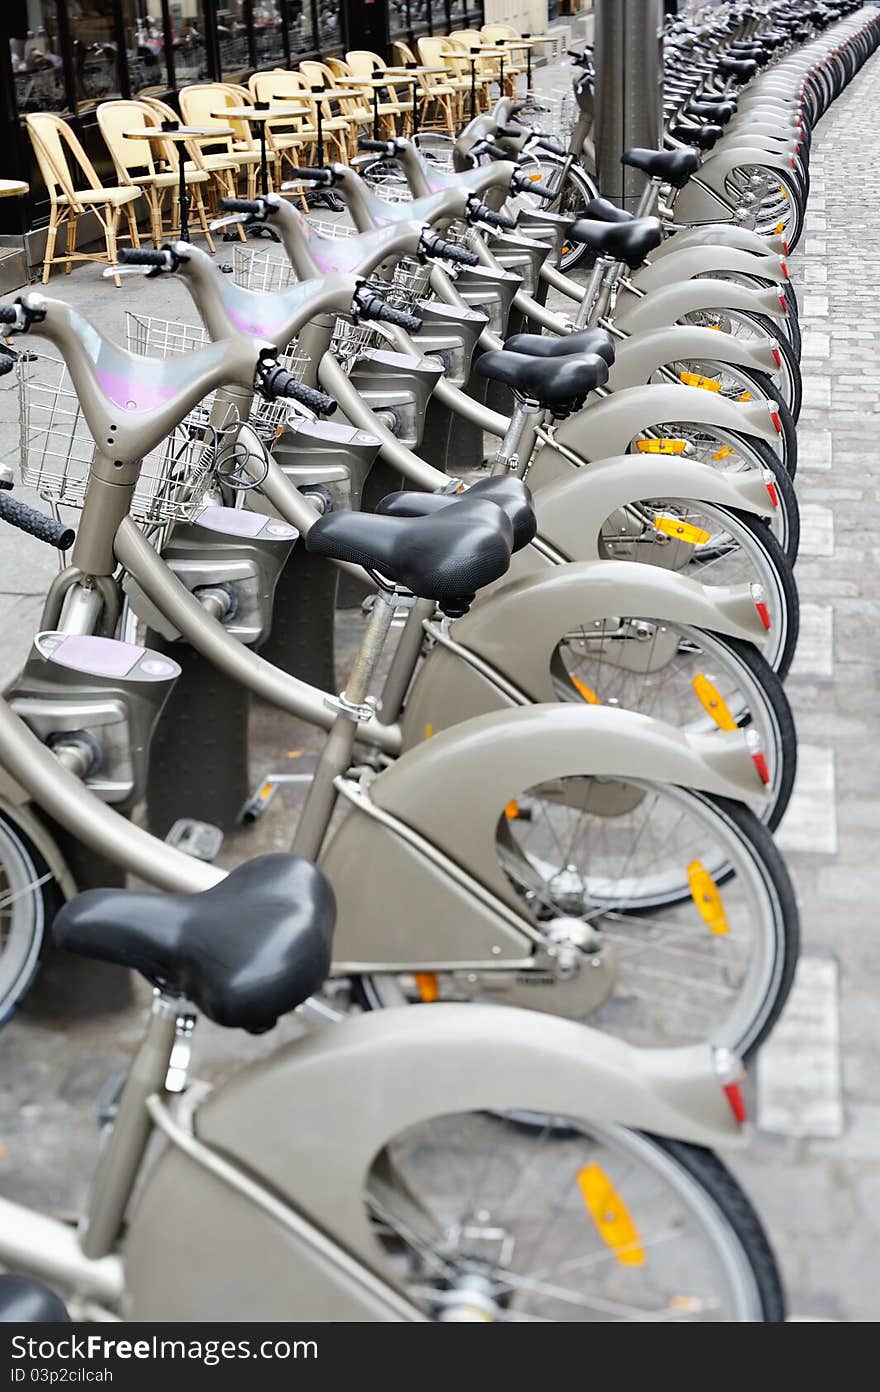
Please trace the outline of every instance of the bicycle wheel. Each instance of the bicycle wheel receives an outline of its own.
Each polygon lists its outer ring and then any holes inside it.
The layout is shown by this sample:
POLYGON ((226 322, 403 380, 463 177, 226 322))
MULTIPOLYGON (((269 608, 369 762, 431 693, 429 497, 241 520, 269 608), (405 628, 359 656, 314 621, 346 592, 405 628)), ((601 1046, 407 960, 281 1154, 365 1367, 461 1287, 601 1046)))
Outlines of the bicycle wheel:
POLYGON ((731 170, 725 181, 725 190, 735 207, 739 206, 741 198, 754 184, 760 185, 757 204, 752 210, 755 217, 755 231, 762 236, 781 234, 785 239, 791 253, 797 248, 803 232, 804 222, 804 204, 803 193, 794 171, 761 165, 760 158, 731 170))
POLYGON ((746 311, 712 308, 685 313, 679 322, 718 328, 746 342, 758 340, 765 341, 770 340, 778 352, 779 387, 795 421, 799 418, 802 399, 802 386, 800 365, 789 341, 781 331, 775 328, 772 319, 746 311))
POLYGON ((746 1058, 767 1035, 787 999, 799 950, 798 914, 790 879, 770 834, 745 805, 692 790, 634 779, 601 779, 575 774, 521 792, 500 814, 496 842, 499 863, 540 939, 528 965, 370 976, 362 984, 372 1003, 387 1006, 431 1000, 492 1003, 537 1010, 585 1023, 645 1048, 664 1047, 710 1040, 746 1058))
POLYGON ((766 765, 771 802, 755 802, 754 813, 772 830, 778 826, 790 800, 797 765, 797 741, 791 708, 780 680, 752 644, 679 624, 617 614, 612 620, 596 620, 566 634, 557 646, 553 660, 554 683, 559 700, 604 704, 649 715, 695 735, 746 728, 757 734, 766 765))
POLYGON ((8 813, 0 813, 0 1023, 8 1019, 30 985, 37 970, 46 938, 46 933, 63 901, 59 886, 33 842, 8 813))
POLYGON ((793 292, 788 281, 783 284, 771 281, 761 276, 723 269, 699 274, 695 279, 707 279, 720 280, 749 288, 761 290, 771 289, 785 298, 787 312, 780 325, 799 363, 802 350, 802 338, 798 314, 790 302, 789 297, 793 292))
MULTIPOLYGON (((560 158, 543 154, 530 157, 527 172, 556 191, 556 197, 552 203, 526 191, 508 199, 506 207, 514 211, 524 207, 533 210, 546 209, 573 219, 585 216, 587 204, 598 195, 598 187, 581 165, 572 164, 560 187, 563 162, 560 158)), ((562 244, 557 267, 566 273, 588 256, 588 249, 583 243, 567 243, 562 244)))
MULTIPOLYGON (((756 469, 773 477, 767 484, 774 490, 775 502, 769 524, 792 566, 797 558, 800 530, 798 502, 790 476, 780 458, 765 441, 713 426, 706 426, 690 421, 654 423, 651 427, 651 436, 673 441, 676 447, 684 442, 689 457, 734 474, 756 469)), ((652 442, 644 433, 631 441, 627 452, 633 454, 652 442)))
POLYGON ((365 1201, 376 1239, 393 1275, 413 1301, 436 1321, 577 1322, 669 1321, 781 1322, 786 1314, 778 1268, 760 1221, 742 1189, 714 1154, 704 1148, 577 1118, 531 1116, 523 1122, 515 1113, 471 1112, 433 1117, 395 1136, 377 1157, 367 1182, 365 1201))
POLYGON ((757 584, 758 602, 766 603, 767 640, 761 654, 784 681, 795 652, 799 629, 799 597, 792 569, 774 535, 762 520, 740 511, 692 500, 658 499, 634 502, 603 521, 598 535, 601 555, 669 568, 709 585, 757 584), (679 539, 676 527, 664 524, 673 520, 684 523, 686 540, 679 539))
POLYGON ((770 376, 758 370, 717 360, 680 360, 666 364, 651 376, 650 382, 661 382, 673 379, 717 393, 726 399, 741 402, 763 398, 774 403, 781 427, 778 443, 778 452, 790 477, 794 478, 797 469, 798 453, 796 424, 783 397, 783 393, 770 376))

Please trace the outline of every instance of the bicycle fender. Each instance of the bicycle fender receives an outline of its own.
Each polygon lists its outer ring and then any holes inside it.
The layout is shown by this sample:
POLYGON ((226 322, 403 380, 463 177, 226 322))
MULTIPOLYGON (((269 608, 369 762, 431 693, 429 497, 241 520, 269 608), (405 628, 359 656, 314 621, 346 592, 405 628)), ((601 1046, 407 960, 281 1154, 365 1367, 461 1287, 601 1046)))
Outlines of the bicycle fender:
POLYGON ((784 283, 786 279, 779 256, 765 252, 761 255, 731 247, 702 245, 689 247, 674 254, 670 254, 637 270, 629 278, 637 288, 646 293, 665 285, 687 281, 699 276, 720 271, 730 271, 763 277, 778 283, 784 283))
POLYGON ((718 194, 723 195, 727 178, 733 169, 745 165, 760 165, 769 168, 791 172, 791 160, 789 154, 763 148, 758 158, 753 147, 732 142, 727 146, 720 149, 720 143, 710 152, 701 164, 698 177, 700 182, 706 185, 718 194))
POLYGON ((769 341, 745 342, 728 333, 690 325, 669 325, 626 340, 616 346, 616 359, 610 370, 607 386, 614 391, 646 384, 655 371, 671 363, 689 359, 716 361, 746 367, 772 375, 778 371, 773 346, 769 341))
POLYGON ((674 231, 651 255, 652 264, 665 257, 688 247, 705 245, 734 247, 763 256, 770 250, 781 256, 785 254, 783 238, 777 235, 766 238, 760 236, 755 232, 737 225, 720 223, 686 228, 674 231))
POLYGON ((707 278, 683 281, 659 287, 641 299, 619 300, 614 317, 615 326, 628 334, 637 335, 650 329, 675 323, 688 313, 706 310, 736 310, 782 320, 785 315, 777 290, 745 286, 732 282, 707 278))
POLYGON ((696 387, 663 383, 630 387, 604 398, 560 423, 555 432, 555 440, 586 462, 624 453, 634 438, 644 431, 658 426, 677 422, 718 428, 727 432, 756 436, 775 445, 777 433, 771 417, 771 407, 762 402, 735 402, 696 387))
POLYGON ((727 472, 680 456, 619 456, 596 461, 587 468, 573 468, 557 454, 544 449, 529 474, 529 484, 535 494, 540 536, 569 560, 600 560, 600 528, 619 508, 647 499, 691 499, 764 516, 772 514, 772 504, 765 479, 757 470, 744 473, 727 472), (546 471, 540 466, 547 455, 546 471), (535 474, 543 472, 545 481, 535 474))

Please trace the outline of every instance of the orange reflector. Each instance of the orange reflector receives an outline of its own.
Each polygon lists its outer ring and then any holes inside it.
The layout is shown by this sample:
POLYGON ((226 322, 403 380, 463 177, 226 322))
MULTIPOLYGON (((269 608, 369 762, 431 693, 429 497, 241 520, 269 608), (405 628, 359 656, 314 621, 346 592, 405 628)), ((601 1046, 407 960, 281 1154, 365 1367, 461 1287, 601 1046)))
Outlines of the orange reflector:
POLYGON ((698 859, 688 865, 687 870, 690 892, 694 902, 701 916, 714 935, 726 935, 729 930, 722 900, 714 879, 698 859))
MULTIPOLYGON (((780 234, 784 231, 785 223, 780 221, 775 228, 775 232, 778 236, 780 234)), ((787 245, 785 245, 786 254, 789 254, 787 245)))
POLYGON ((439 996, 439 985, 436 973, 430 972, 416 972, 415 979, 420 998, 423 1003, 435 1003, 439 996))
POLYGON ((645 453, 658 453, 676 455, 684 454, 687 448, 687 441, 678 439, 666 438, 656 439, 637 440, 636 444, 638 451, 645 453))
POLYGON ((730 731, 737 729, 737 725, 725 701, 709 678, 700 672, 692 681, 692 686, 699 701, 721 730, 730 731))
POLYGON ((789 197, 784 185, 780 184, 779 188, 782 196, 785 201, 788 201, 789 197))
POLYGON ((540 182, 542 176, 540 172, 529 176, 531 182, 540 182))
POLYGON ((425 728, 425 738, 428 739, 432 737, 434 732, 432 723, 426 723, 425 728))
POLYGON ((271 781, 266 781, 261 787, 258 794, 260 801, 265 801, 271 797, 275 785, 271 781))
POLYGON ((721 389, 721 384, 714 379, 705 376, 700 374, 688 372, 679 372, 679 379, 686 385, 699 388, 713 392, 719 392, 721 389))
POLYGON ((597 705, 601 703, 600 699, 594 691, 576 677, 570 675, 570 680, 572 684, 584 700, 589 703, 597 705))
POLYGON ((505 817, 509 820, 515 820, 519 817, 520 813, 519 805, 516 799, 512 799, 505 807, 504 812, 505 817))
POLYGON ((720 461, 735 454, 734 448, 726 444, 712 455, 713 461, 720 461))
POLYGON ((608 1176, 598 1164, 590 1163, 582 1168, 577 1175, 578 1188, 585 1205, 592 1217, 599 1235, 615 1255, 621 1266, 644 1266, 645 1255, 641 1245, 639 1235, 628 1209, 608 1176))
POLYGON ((736 398, 738 402, 744 403, 753 400, 752 394, 748 391, 744 391, 736 398))
POLYGON ((662 534, 692 545, 703 545, 711 539, 711 533, 677 518, 655 515, 653 519, 653 524, 656 530, 662 534))

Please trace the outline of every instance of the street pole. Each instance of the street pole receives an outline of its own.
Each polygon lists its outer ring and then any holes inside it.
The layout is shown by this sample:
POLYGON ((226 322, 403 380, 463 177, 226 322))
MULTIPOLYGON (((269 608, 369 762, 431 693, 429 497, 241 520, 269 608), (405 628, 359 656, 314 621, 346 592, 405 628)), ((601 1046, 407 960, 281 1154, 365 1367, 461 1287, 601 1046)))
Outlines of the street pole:
POLYGON ((632 211, 637 207, 646 176, 621 165, 620 158, 625 149, 636 146, 655 148, 661 143, 662 13, 661 0, 595 0, 596 150, 598 180, 602 194, 632 211))

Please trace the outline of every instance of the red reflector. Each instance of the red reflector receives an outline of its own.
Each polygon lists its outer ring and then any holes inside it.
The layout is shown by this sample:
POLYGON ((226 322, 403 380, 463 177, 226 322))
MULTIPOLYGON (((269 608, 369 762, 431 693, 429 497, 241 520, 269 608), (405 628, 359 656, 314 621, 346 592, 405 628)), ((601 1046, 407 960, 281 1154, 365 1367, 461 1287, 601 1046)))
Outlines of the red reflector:
POLYGON ((790 162, 791 168, 794 169, 796 168, 796 161, 794 157, 791 157, 790 162))
POLYGON ((769 610, 765 601, 758 601, 755 606, 764 628, 769 632, 772 622, 769 610))
POLYGON ((782 359, 781 351, 775 347, 771 350, 777 367, 781 366, 782 359))
POLYGON ((782 426, 779 414, 775 411, 770 411, 771 418, 778 433, 782 433, 782 426))
POLYGON ((735 1082, 723 1085, 723 1090, 735 1119, 742 1125, 747 1121, 747 1111, 740 1084, 735 1082))
POLYGON ((780 294, 778 298, 782 310, 787 312, 787 303, 786 298, 784 294, 780 294))
POLYGON ((765 485, 772 504, 773 508, 778 508, 779 504, 778 495, 775 483, 776 482, 770 481, 765 485))
POLYGON ((790 279, 790 275, 787 263, 783 260, 780 261, 781 270, 783 274, 786 279, 790 279))
POLYGON ((755 767, 763 784, 766 785, 770 783, 770 777, 764 754, 760 751, 751 756, 755 767))

